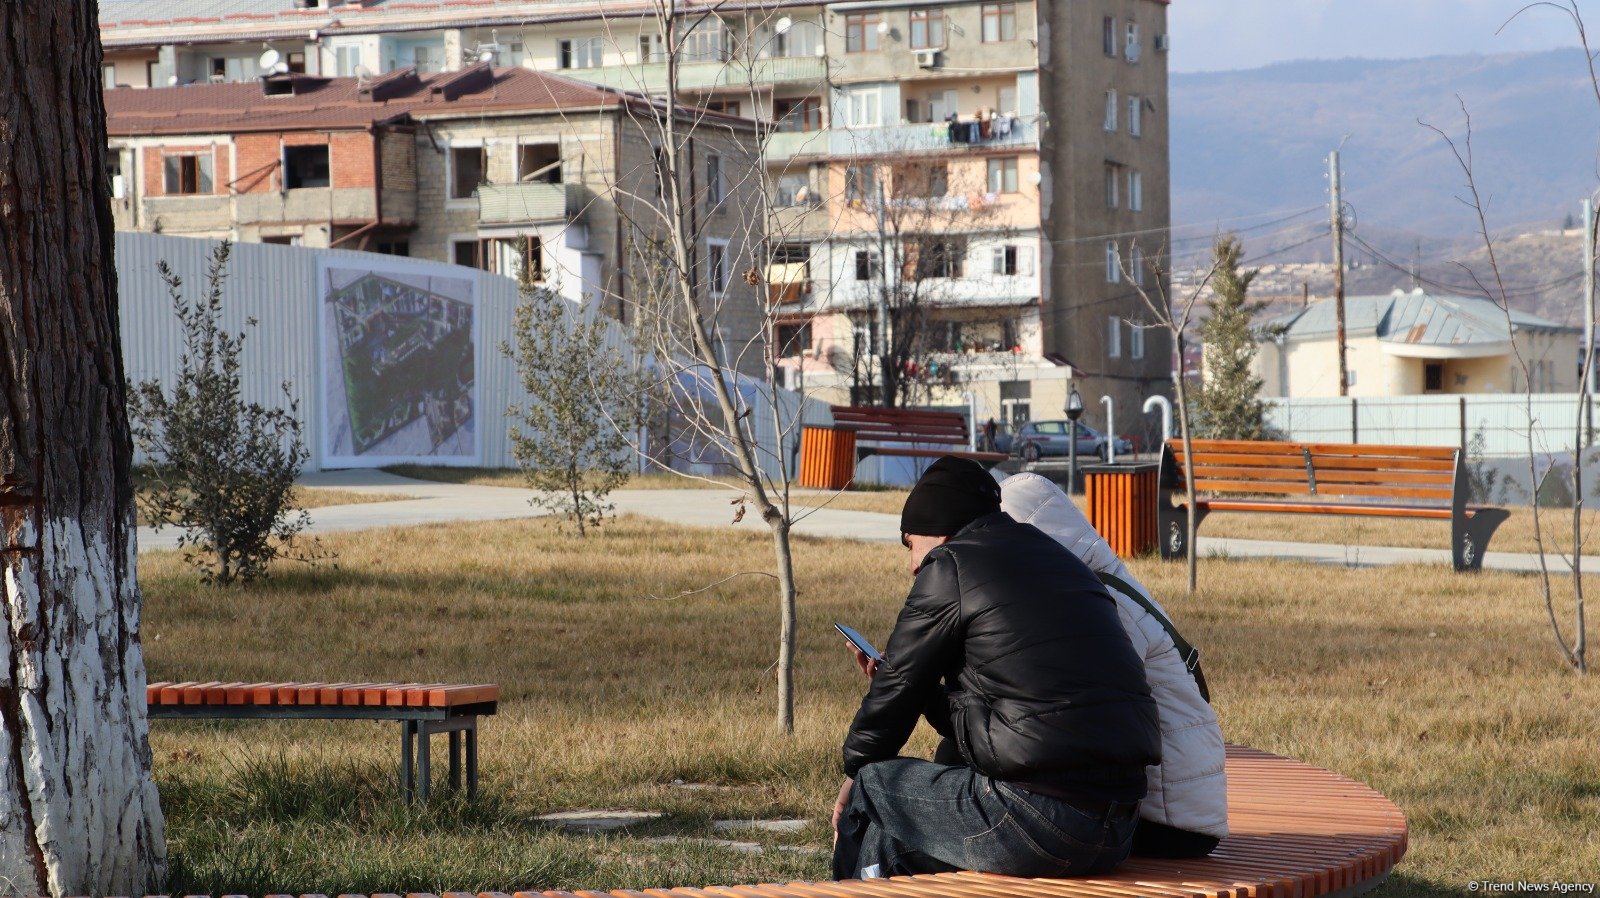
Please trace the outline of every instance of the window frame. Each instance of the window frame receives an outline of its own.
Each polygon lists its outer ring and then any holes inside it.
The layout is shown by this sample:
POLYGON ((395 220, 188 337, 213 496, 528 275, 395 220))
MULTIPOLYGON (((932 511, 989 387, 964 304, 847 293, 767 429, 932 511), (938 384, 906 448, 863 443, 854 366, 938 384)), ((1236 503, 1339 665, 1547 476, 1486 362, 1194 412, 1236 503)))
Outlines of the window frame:
POLYGON ((730 284, 730 267, 728 255, 729 240, 722 238, 707 237, 706 242, 707 251, 706 255, 707 289, 712 298, 722 298, 727 295, 730 284))
POLYGON ((1117 133, 1120 114, 1120 103, 1118 91, 1114 88, 1105 90, 1105 104, 1103 130, 1107 133, 1117 133))
POLYGON ((726 178, 721 155, 716 153, 707 153, 705 159, 705 175, 706 179, 705 190, 705 211, 709 214, 714 214, 720 211, 726 198, 726 178))
POLYGON ((1142 137, 1142 123, 1143 97, 1136 95, 1128 95, 1126 104, 1127 114, 1128 133, 1131 137, 1138 138, 1142 137))
POLYGON ((945 12, 942 7, 923 7, 909 10, 908 41, 909 47, 914 50, 921 49, 944 49, 946 45, 945 12), (919 41, 918 32, 919 23, 923 34, 919 41))
POLYGON ((980 43, 999 43, 1017 40, 1016 15, 1016 2, 993 2, 982 4, 980 16, 980 43), (994 36, 991 37, 990 27, 992 21, 994 25, 994 36))
POLYGON ((488 156, 488 148, 480 141, 458 144, 452 144, 448 147, 447 160, 447 202, 458 204, 466 204, 477 197, 479 187, 486 183, 489 163, 488 156), (469 193, 462 195, 457 194, 459 172, 457 162, 457 151, 476 151, 479 158, 478 182, 469 193))
POLYGON ((1118 58, 1120 54, 1118 19, 1114 16, 1104 16, 1102 26, 1102 49, 1105 56, 1112 59, 1118 58))
POLYGON ((1119 316, 1111 315, 1108 318, 1106 335, 1107 339, 1107 358, 1118 359, 1122 358, 1121 335, 1121 326, 1122 322, 1119 316))
POLYGON ((1142 47, 1139 22, 1130 20, 1126 24, 1124 54, 1125 60, 1129 63, 1138 63, 1142 56, 1142 47))
POLYGON ((799 98, 774 98, 774 131, 782 133, 809 133, 823 130, 822 103, 818 96, 799 98), (778 112, 778 104, 788 104, 782 113, 778 112), (803 126, 799 128, 790 127, 795 120, 803 126), (794 114, 798 109, 802 114, 799 119, 795 119, 794 114))
POLYGON ((1122 172, 1124 167, 1118 163, 1107 161, 1105 165, 1105 193, 1104 198, 1107 209, 1121 209, 1120 183, 1123 177, 1122 172))
POLYGON ((163 196, 204 196, 215 194, 215 160, 213 151, 163 153, 163 196), (186 183, 191 183, 193 189, 184 189, 186 183), (178 163, 175 171, 171 166, 172 161, 178 163), (178 189, 172 190, 175 182, 178 189))
POLYGON ((880 12, 846 13, 845 20, 845 53, 857 53, 878 52, 881 44, 877 28, 883 20, 880 12), (856 46, 852 46, 852 30, 856 31, 855 40, 856 46))
POLYGON ((1108 240, 1105 245, 1106 283, 1111 284, 1121 284, 1121 257, 1120 248, 1115 240, 1108 240))
POLYGON ((1142 172, 1136 169, 1129 168, 1127 174, 1127 202, 1128 208, 1131 212, 1140 213, 1144 211, 1142 181, 1142 172))
POLYGON ((1000 194, 1014 194, 1020 192, 1019 157, 1015 156, 991 157, 987 160, 986 171, 986 184, 989 193, 1000 194))
POLYGON ((1131 359, 1142 360, 1145 356, 1145 328, 1130 323, 1129 338, 1129 355, 1131 359))
POLYGON ((870 282, 878 277, 880 266, 877 252, 867 249, 856 249, 854 253, 853 263, 856 282, 870 282))
POLYGON ((283 184, 284 190, 299 189, 326 189, 334 187, 333 180, 332 151, 331 144, 307 144, 287 145, 283 147, 283 155, 281 159, 283 184), (313 149, 321 149, 324 153, 327 172, 327 184, 315 184, 309 185, 303 184, 289 185, 290 170, 289 159, 291 153, 299 153, 313 149))

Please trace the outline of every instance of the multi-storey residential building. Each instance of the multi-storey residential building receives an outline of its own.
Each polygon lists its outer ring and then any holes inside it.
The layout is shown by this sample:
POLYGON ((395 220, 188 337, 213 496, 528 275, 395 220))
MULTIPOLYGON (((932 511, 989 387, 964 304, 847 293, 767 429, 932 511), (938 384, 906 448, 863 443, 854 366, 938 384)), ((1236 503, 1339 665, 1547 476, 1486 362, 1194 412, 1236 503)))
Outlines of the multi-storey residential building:
MULTIPOLYGON (((1153 278, 1167 229, 1166 0, 1076 0, 1065 2, 955 0, 685 1, 671 31, 643 3, 545 0, 456 3, 440 0, 120 0, 101 10, 108 83, 137 85, 251 79, 268 69, 377 77, 398 69, 453 71, 480 61, 550 72, 626 90, 660 92, 666 85, 668 35, 679 41, 675 83, 681 98, 705 109, 758 120, 771 213, 767 218, 769 300, 777 309, 781 376, 842 401, 873 396, 880 316, 892 339, 903 319, 921 335, 905 372, 926 385, 918 401, 954 405, 972 391, 981 417, 1017 419, 1057 414, 1072 380, 1092 404, 1101 393, 1116 397, 1123 422, 1147 392, 1164 392, 1171 361, 1163 333, 1136 326, 1147 318, 1128 277, 1153 278), (879 306, 912 302, 910 318, 880 314, 879 306)), ((466 254, 464 231, 418 226, 412 244, 466 254)), ((425 191, 442 172, 423 166, 418 178, 425 191)))
MULTIPOLYGON (((408 67, 368 79, 279 74, 248 82, 106 92, 115 215, 119 229, 237 240, 366 250, 452 262, 519 277, 527 260, 529 278, 573 297, 595 299, 624 319, 642 273, 629 242, 650 226, 660 185, 654 152, 660 109, 642 97, 517 67, 497 68, 486 62, 455 71, 423 75, 408 67)), ((718 327, 731 347, 760 333, 761 300, 738 273, 751 268, 759 235, 745 225, 757 216, 757 189, 728 179, 713 185, 702 179, 684 186, 698 209, 694 271, 715 303, 718 327)), ((750 121, 696 109, 680 111, 678 126, 695 160, 727 159, 730 169, 754 140, 750 121)), ((758 356, 737 365, 751 375, 766 369, 758 356)))

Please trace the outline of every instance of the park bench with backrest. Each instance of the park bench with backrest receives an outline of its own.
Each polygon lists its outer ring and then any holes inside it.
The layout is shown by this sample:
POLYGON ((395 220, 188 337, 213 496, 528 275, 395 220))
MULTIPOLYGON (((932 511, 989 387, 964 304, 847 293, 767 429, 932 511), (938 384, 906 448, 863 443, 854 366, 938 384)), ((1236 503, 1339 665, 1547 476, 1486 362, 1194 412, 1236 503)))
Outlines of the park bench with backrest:
POLYGON ((496 712, 500 687, 488 684, 358 683, 296 683, 155 682, 147 686, 147 705, 150 719, 294 719, 389 720, 401 723, 401 792, 408 802, 417 791, 424 801, 429 797, 431 781, 430 736, 448 734, 450 787, 459 791, 462 783, 464 738, 467 798, 475 797, 478 777, 478 720, 496 712))
POLYGON ((1164 446, 1157 511, 1163 558, 1184 558, 1186 526, 1185 471, 1193 471, 1197 522, 1214 512, 1242 512, 1371 516, 1450 521, 1452 562, 1456 571, 1480 570, 1489 539, 1509 514, 1501 508, 1468 505, 1468 481, 1463 454, 1458 447, 1441 447, 1218 440, 1193 440, 1193 460, 1185 458, 1182 440, 1171 440, 1164 446))
POLYGON ((832 412, 835 429, 854 432, 858 460, 873 455, 918 458, 938 458, 949 454, 991 464, 1003 461, 1008 456, 997 452, 971 451, 967 421, 960 413, 905 409, 890 409, 873 407, 833 406, 832 412))
MULTIPOLYGON (((1347 898, 1367 892, 1382 883, 1407 849, 1407 823, 1401 811, 1382 795, 1364 785, 1320 768, 1250 748, 1228 747, 1229 834, 1208 857, 1180 861, 1133 857, 1110 874, 1068 879, 1024 879, 969 872, 838 882, 801 881, 758 885, 657 888, 636 891, 450 892, 409 895, 405 898, 715 898, 1347 898)), ((371 898, 400 898, 394 895, 375 895, 371 898)))

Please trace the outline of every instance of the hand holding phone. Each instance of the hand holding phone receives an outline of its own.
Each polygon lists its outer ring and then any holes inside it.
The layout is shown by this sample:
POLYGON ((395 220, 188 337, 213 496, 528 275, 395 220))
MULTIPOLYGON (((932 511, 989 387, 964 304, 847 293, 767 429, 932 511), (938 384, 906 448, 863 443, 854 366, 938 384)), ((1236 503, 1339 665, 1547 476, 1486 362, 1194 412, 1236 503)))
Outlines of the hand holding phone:
POLYGON ((882 655, 866 638, 852 628, 835 622, 836 628, 845 638, 849 644, 859 667, 870 679, 874 676, 878 667, 882 660, 882 655))

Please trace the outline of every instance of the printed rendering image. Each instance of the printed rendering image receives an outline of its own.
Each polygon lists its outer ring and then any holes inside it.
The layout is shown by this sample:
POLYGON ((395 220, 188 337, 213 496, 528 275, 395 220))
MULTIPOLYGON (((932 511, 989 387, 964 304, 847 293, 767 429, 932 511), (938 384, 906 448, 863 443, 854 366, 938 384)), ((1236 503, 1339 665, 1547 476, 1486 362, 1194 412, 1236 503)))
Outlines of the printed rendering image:
POLYGON ((325 373, 330 442, 327 455, 391 459, 476 456, 473 429, 474 363, 472 281, 366 270, 328 269, 323 317, 325 373))

